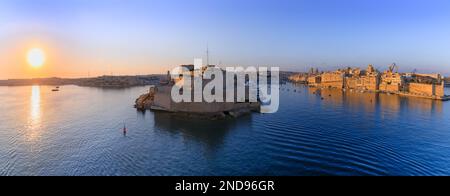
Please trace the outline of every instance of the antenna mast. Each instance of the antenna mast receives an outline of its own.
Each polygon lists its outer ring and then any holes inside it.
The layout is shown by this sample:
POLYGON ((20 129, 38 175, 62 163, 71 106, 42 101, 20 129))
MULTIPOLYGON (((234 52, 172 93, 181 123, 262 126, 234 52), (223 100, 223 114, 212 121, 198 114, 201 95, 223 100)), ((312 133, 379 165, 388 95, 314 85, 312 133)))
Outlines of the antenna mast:
POLYGON ((209 66, 209 46, 207 43, 207 51, 206 49, 207 57, 207 62, 206 66, 209 66))

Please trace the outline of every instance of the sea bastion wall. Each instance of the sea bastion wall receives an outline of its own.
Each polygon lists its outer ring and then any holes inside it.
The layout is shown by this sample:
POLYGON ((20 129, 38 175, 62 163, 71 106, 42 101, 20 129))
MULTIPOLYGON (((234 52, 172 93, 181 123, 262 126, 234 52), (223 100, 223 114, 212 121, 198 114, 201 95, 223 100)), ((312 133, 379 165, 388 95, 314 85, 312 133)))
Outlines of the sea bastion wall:
POLYGON ((409 93, 420 95, 431 96, 435 95, 435 85, 433 84, 429 84, 413 83, 409 83, 408 85, 409 93))
POLYGON ((344 84, 344 78, 342 73, 338 72, 328 72, 330 73, 325 73, 321 75, 321 81, 320 86, 324 87, 339 88, 339 89, 343 88, 344 84))

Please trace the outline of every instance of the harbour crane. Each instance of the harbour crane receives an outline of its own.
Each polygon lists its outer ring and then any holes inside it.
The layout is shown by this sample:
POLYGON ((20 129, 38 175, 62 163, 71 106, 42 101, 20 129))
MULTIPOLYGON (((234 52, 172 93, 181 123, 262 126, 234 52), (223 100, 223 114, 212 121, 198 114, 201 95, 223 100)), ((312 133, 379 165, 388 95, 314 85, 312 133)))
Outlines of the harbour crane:
POLYGON ((394 72, 394 69, 397 74, 398 70, 398 65, 397 67, 396 63, 392 63, 389 67, 390 72, 394 72))

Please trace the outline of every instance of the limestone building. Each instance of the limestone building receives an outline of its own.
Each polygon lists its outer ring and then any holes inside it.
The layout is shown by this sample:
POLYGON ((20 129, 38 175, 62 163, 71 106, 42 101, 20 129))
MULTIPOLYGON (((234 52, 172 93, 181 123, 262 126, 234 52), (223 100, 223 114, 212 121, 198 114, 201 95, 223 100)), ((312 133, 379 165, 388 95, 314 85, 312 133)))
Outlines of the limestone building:
POLYGON ((344 86, 344 80, 345 72, 340 70, 336 71, 323 73, 321 76, 321 81, 320 85, 321 87, 330 88, 337 88, 342 89, 344 86))
POLYGON ((386 70, 381 76, 381 82, 379 88, 381 91, 395 93, 395 92, 399 92, 404 90, 405 81, 405 77, 401 74, 396 72, 393 72, 393 70, 386 70))
POLYGON ((424 96, 439 97, 445 97, 444 88, 445 83, 443 77, 439 74, 412 74, 411 77, 407 78, 407 83, 406 87, 408 92, 414 95, 424 96))
POLYGON ((349 70, 347 75, 345 79, 345 88, 350 89, 362 90, 375 91, 379 90, 380 77, 380 73, 374 69, 372 65, 369 65, 367 69, 364 71, 362 71, 358 68, 349 70))

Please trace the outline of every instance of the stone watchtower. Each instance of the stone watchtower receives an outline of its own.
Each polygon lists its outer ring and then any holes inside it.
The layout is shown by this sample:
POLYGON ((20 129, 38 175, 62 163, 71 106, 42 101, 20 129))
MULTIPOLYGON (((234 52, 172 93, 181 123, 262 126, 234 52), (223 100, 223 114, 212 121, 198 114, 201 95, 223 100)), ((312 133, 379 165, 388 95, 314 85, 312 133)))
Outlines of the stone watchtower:
POLYGON ((435 95, 439 97, 444 97, 445 95, 445 81, 443 76, 439 76, 439 78, 440 78, 438 82, 440 83, 436 84, 435 85, 435 95))
POLYGON ((368 73, 375 73, 376 71, 373 66, 374 65, 369 64, 371 65, 368 65, 367 72, 368 73))

